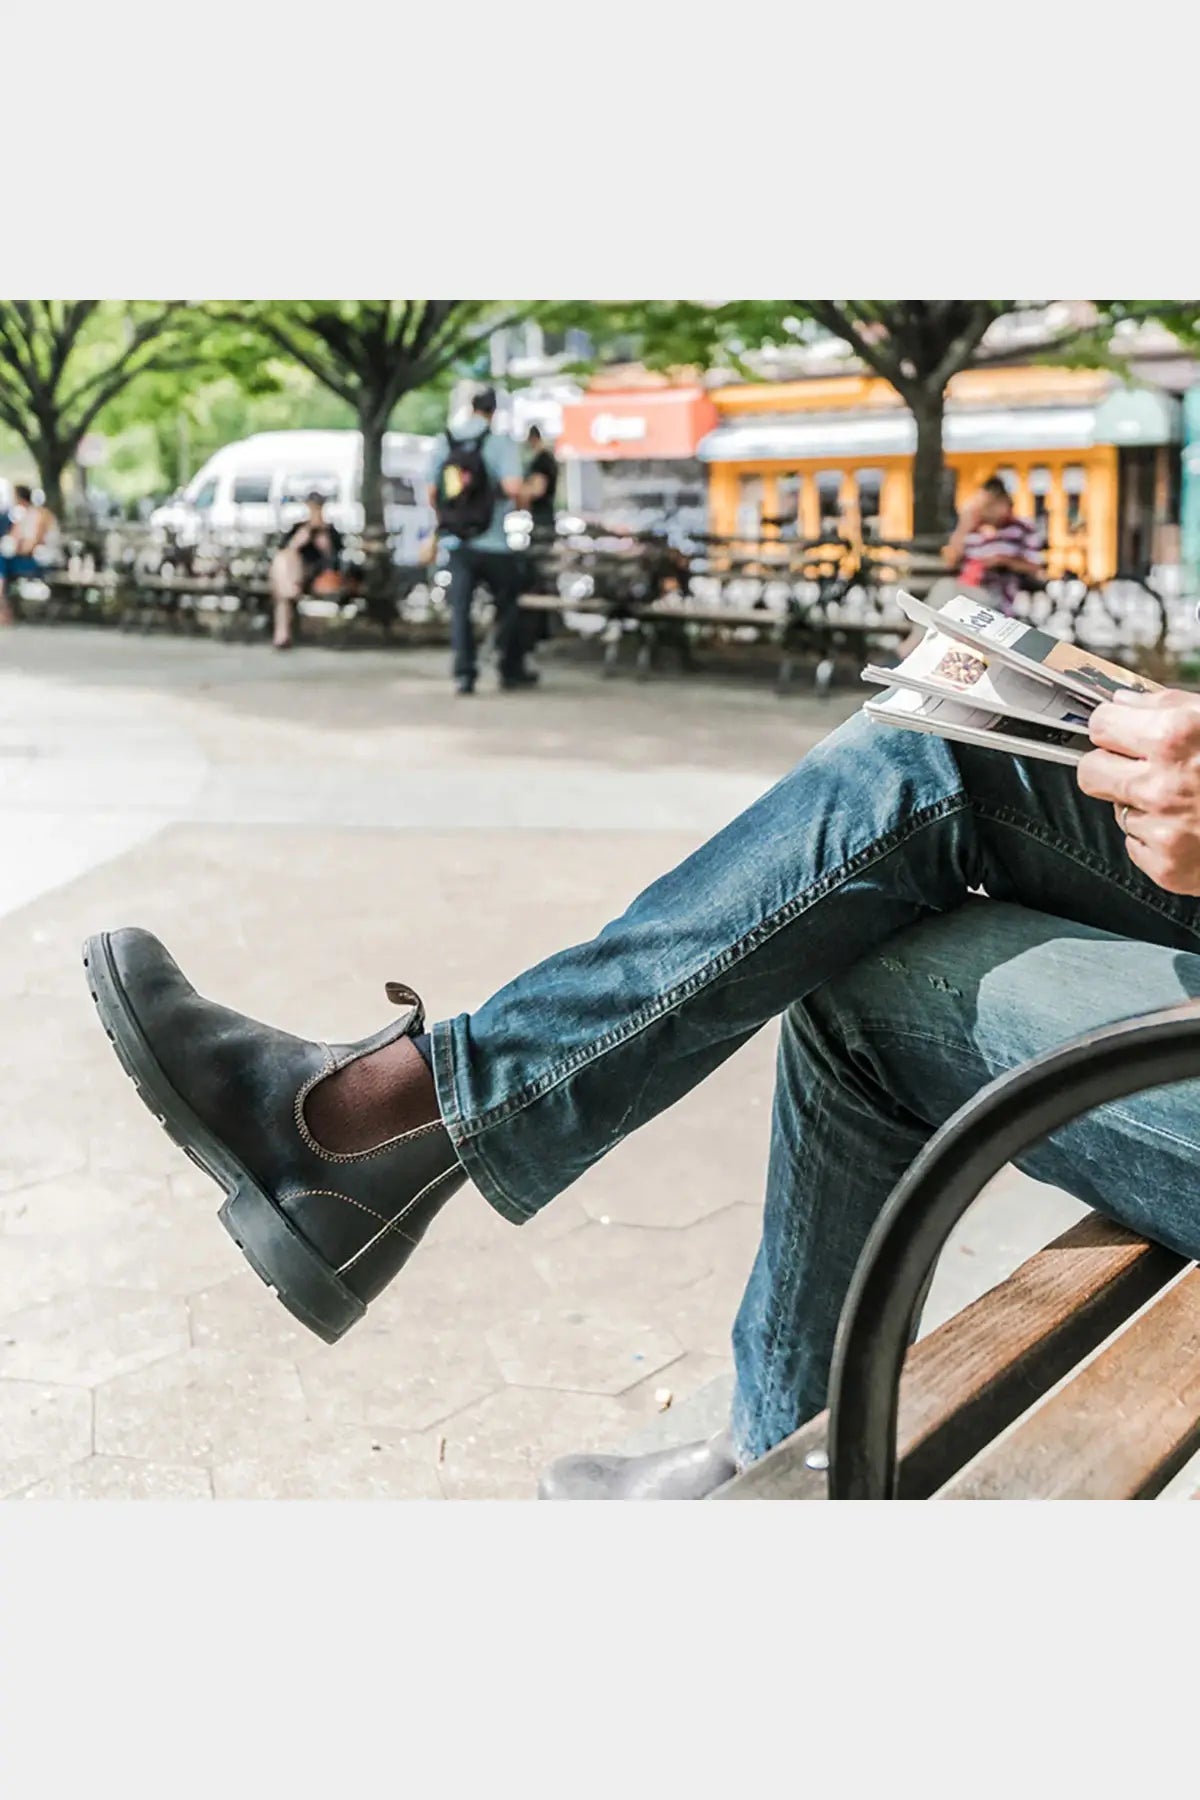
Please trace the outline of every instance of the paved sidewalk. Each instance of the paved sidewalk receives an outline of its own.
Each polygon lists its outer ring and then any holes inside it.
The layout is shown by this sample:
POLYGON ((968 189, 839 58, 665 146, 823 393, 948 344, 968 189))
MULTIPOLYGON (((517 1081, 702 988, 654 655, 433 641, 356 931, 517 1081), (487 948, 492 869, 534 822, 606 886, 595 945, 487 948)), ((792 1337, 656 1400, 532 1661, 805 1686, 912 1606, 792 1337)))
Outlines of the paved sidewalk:
MULTIPOLYGON (((516 1232, 471 1191, 450 1205, 401 1279, 339 1347, 327 1348, 302 1331, 250 1273, 214 1218, 218 1197, 141 1108, 98 1029, 78 964, 81 938, 97 928, 135 922, 161 933, 202 991, 302 1034, 351 1038, 386 1019, 385 979, 416 984, 435 1018, 469 1007, 530 961, 586 935, 766 787, 859 700, 782 700, 742 679, 604 683, 593 668, 553 659, 542 692, 454 701, 438 654, 268 650, 20 627, 0 649, 0 996, 4 1127, 0 1143, 0 1495, 34 1497, 529 1497, 544 1461, 570 1448, 614 1445, 700 1417, 728 1379, 728 1327, 757 1242, 775 1033, 765 1031, 699 1091, 617 1151, 530 1226, 516 1232)), ((1080 1212, 1076 1204, 1013 1175, 975 1212, 943 1262, 928 1319, 945 1317, 1080 1212)))

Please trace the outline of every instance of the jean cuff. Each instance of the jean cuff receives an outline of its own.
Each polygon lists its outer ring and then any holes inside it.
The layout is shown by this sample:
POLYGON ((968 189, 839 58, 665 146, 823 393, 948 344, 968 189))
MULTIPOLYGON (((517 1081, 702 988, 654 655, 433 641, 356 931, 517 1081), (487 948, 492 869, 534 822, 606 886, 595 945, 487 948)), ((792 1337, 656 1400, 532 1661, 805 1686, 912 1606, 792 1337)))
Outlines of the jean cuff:
POLYGON ((430 1028, 433 1073, 440 1115, 454 1150, 469 1179, 489 1204, 508 1222, 519 1225, 529 1222, 538 1209, 527 1207, 508 1193, 496 1177, 483 1150, 479 1136, 470 1136, 464 1128, 455 1078, 455 1020, 439 1022, 430 1028))

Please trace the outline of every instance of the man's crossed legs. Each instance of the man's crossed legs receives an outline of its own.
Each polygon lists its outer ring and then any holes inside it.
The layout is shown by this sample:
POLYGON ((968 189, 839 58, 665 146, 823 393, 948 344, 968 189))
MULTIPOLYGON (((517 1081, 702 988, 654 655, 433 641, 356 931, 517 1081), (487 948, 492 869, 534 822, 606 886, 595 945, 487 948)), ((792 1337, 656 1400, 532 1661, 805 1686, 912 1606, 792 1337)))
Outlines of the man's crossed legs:
MULTIPOLYGON (((91 939, 88 966, 103 1019, 150 1105, 231 1194, 221 1214, 254 1265, 300 1318, 333 1340, 398 1271, 444 1201, 468 1175, 495 1208, 517 1224, 532 1216, 624 1137, 694 1086, 772 1017, 784 1014, 762 1243, 735 1326, 734 1454, 753 1460, 823 1405, 834 1327, 859 1250, 890 1189, 934 1128, 992 1076, 1086 1027, 1200 992, 1200 904, 1159 889, 1130 864, 1110 808, 1080 795, 1070 770, 883 730, 858 717, 832 735, 760 801, 643 894, 593 941, 562 952, 510 982, 476 1012, 435 1026, 428 1042, 414 995, 402 1020, 361 1044, 329 1048, 276 1033, 197 997, 156 940, 131 931, 91 939)), ((1187 1254, 1200 1251, 1200 1210, 1184 1174, 1197 1145, 1191 1087, 1107 1108, 1030 1155, 1026 1168, 1187 1254)))

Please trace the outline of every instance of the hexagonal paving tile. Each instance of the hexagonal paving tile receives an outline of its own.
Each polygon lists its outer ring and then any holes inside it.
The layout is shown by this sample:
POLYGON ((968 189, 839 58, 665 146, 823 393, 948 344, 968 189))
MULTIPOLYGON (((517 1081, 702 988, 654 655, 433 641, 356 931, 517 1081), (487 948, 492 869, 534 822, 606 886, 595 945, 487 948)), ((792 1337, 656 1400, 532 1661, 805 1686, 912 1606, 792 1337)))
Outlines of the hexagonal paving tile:
POLYGON ((186 1304, 171 1297, 138 1295, 126 1291, 88 1288, 0 1320, 0 1376, 89 1387, 190 1347, 186 1304))
POLYGON ((118 1180, 81 1169, 21 1187, 0 1197, 0 1230, 16 1237, 31 1234, 46 1236, 87 1233, 123 1228, 134 1219, 163 1211, 170 1207, 170 1190, 165 1178, 126 1173, 118 1180))
POLYGON ((88 1165, 95 1173, 117 1180, 126 1173, 151 1173, 169 1176, 186 1166, 183 1154, 145 1107, 113 1058, 113 1067, 119 1079, 102 1119, 90 1125, 87 1134, 88 1165))
POLYGON ((688 1288, 663 1295, 655 1315, 664 1327, 672 1331, 688 1350, 718 1358, 729 1356, 731 1333, 745 1279, 736 1269, 720 1272, 688 1288))
POLYGON ((32 1117, 18 1110, 19 1095, 9 1094, 6 1098, 4 1132, 0 1147, 0 1193, 61 1177, 83 1168, 86 1162, 86 1150, 82 1141, 55 1129, 52 1121, 44 1117, 44 1109, 39 1105, 32 1117))
POLYGON ((626 1312, 632 1309, 653 1316, 663 1295, 675 1288, 686 1286, 712 1273, 711 1250, 704 1240, 694 1239, 687 1231, 592 1223, 534 1254, 534 1265, 559 1296, 592 1304, 614 1301, 626 1312))
POLYGON ((55 1297, 77 1291, 88 1284, 91 1275, 78 1239, 71 1236, 46 1237, 27 1235, 0 1236, 0 1319, 55 1297))
POLYGON ((404 1276, 395 1285, 374 1303, 369 1314, 342 1342, 301 1363, 300 1374, 312 1419, 326 1423, 367 1424, 404 1432, 420 1432, 502 1386, 502 1376, 479 1331, 461 1328, 449 1309, 444 1309, 440 1324, 428 1325, 404 1316, 404 1276))
POLYGON ((550 1244, 572 1233, 587 1224, 590 1216, 582 1201, 582 1196, 573 1192, 558 1197, 520 1228, 522 1242, 534 1250, 550 1244))
POLYGON ((213 1496, 211 1480, 207 1469, 147 1462, 139 1460, 92 1455, 55 1475, 22 1490, 15 1498, 27 1500, 211 1500, 213 1496))
POLYGON ((558 1392, 549 1404, 545 1390, 510 1387, 445 1421, 440 1430, 445 1442, 440 1473, 445 1494, 452 1499, 533 1499, 542 1470, 554 1458, 577 1451, 618 1448, 638 1423, 639 1411, 627 1401, 589 1393, 558 1392))
POLYGON ((717 1357, 701 1351, 690 1350, 666 1368, 653 1373, 623 1397, 624 1402, 637 1414, 630 1431, 636 1431, 638 1425, 662 1416, 689 1400, 693 1395, 713 1381, 728 1374, 731 1366, 730 1353, 717 1357))
POLYGON ((475 1335, 499 1319, 549 1299, 549 1288, 516 1231, 496 1218, 499 1235, 465 1243, 422 1245, 387 1296, 387 1305, 412 1328, 419 1324, 435 1331, 450 1322, 462 1336, 475 1335))
POLYGON ((579 1183, 579 1200, 590 1219, 606 1218, 614 1225, 671 1228, 689 1227, 728 1206, 748 1198, 761 1201, 765 1156, 754 1160, 729 1154, 728 1146, 710 1143, 707 1135, 695 1135, 679 1128, 672 1132, 668 1149, 660 1151, 655 1169, 638 1170, 634 1180, 624 1166, 617 1168, 606 1158, 579 1183))
POLYGON ((327 1348, 317 1336, 298 1322, 280 1302, 274 1293, 247 1267, 226 1279, 187 1297, 192 1328, 192 1340, 197 1348, 230 1352, 239 1355, 281 1356, 291 1361, 327 1348))
POLYGON ((210 1464, 257 1450, 284 1429, 305 1420, 305 1403, 296 1368, 286 1360, 193 1349, 167 1358, 131 1374, 118 1377, 96 1389, 95 1449, 102 1454, 176 1463, 188 1461, 210 1464))
POLYGON ((529 1387, 555 1388, 606 1395, 619 1395, 682 1355, 684 1347, 671 1332, 647 1322, 644 1315, 625 1314, 596 1305, 585 1311, 582 1306, 554 1305, 529 1311, 489 1331, 486 1338, 507 1383, 529 1387))
POLYGON ((215 1203, 211 1214, 178 1212, 168 1208, 132 1215, 125 1225, 73 1240, 73 1247, 86 1261, 91 1284, 181 1295, 200 1291, 246 1268, 237 1246, 215 1219, 215 1203))
POLYGON ((16 1380, 4 1380, 0 1382, 0 1496, 11 1494, 86 1457, 92 1450, 92 1396, 82 1389, 16 1380))
POLYGON ((217 1463, 212 1474, 217 1499, 439 1499, 443 1497, 436 1466, 437 1438, 431 1435, 404 1437, 335 1425, 310 1424, 278 1432, 256 1453, 217 1463))

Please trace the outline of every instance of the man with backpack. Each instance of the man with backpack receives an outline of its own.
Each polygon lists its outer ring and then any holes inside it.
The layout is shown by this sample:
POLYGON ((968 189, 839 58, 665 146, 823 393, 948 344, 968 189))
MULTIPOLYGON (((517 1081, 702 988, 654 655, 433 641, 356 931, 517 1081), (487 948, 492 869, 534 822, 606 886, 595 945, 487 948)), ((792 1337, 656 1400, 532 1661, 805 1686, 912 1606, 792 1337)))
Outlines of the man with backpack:
POLYGON ((430 474, 430 498, 436 512, 439 536, 449 558, 454 680, 457 694, 470 696, 475 690, 477 675, 475 640, 471 614, 475 587, 484 581, 493 596, 500 687, 507 691, 534 685, 538 675, 526 667, 518 604, 523 564, 521 556, 511 548, 505 530, 506 515, 522 502, 525 488, 520 452, 512 438, 491 429, 497 403, 494 390, 486 387, 474 396, 470 418, 453 433, 448 427, 436 443, 430 474))

